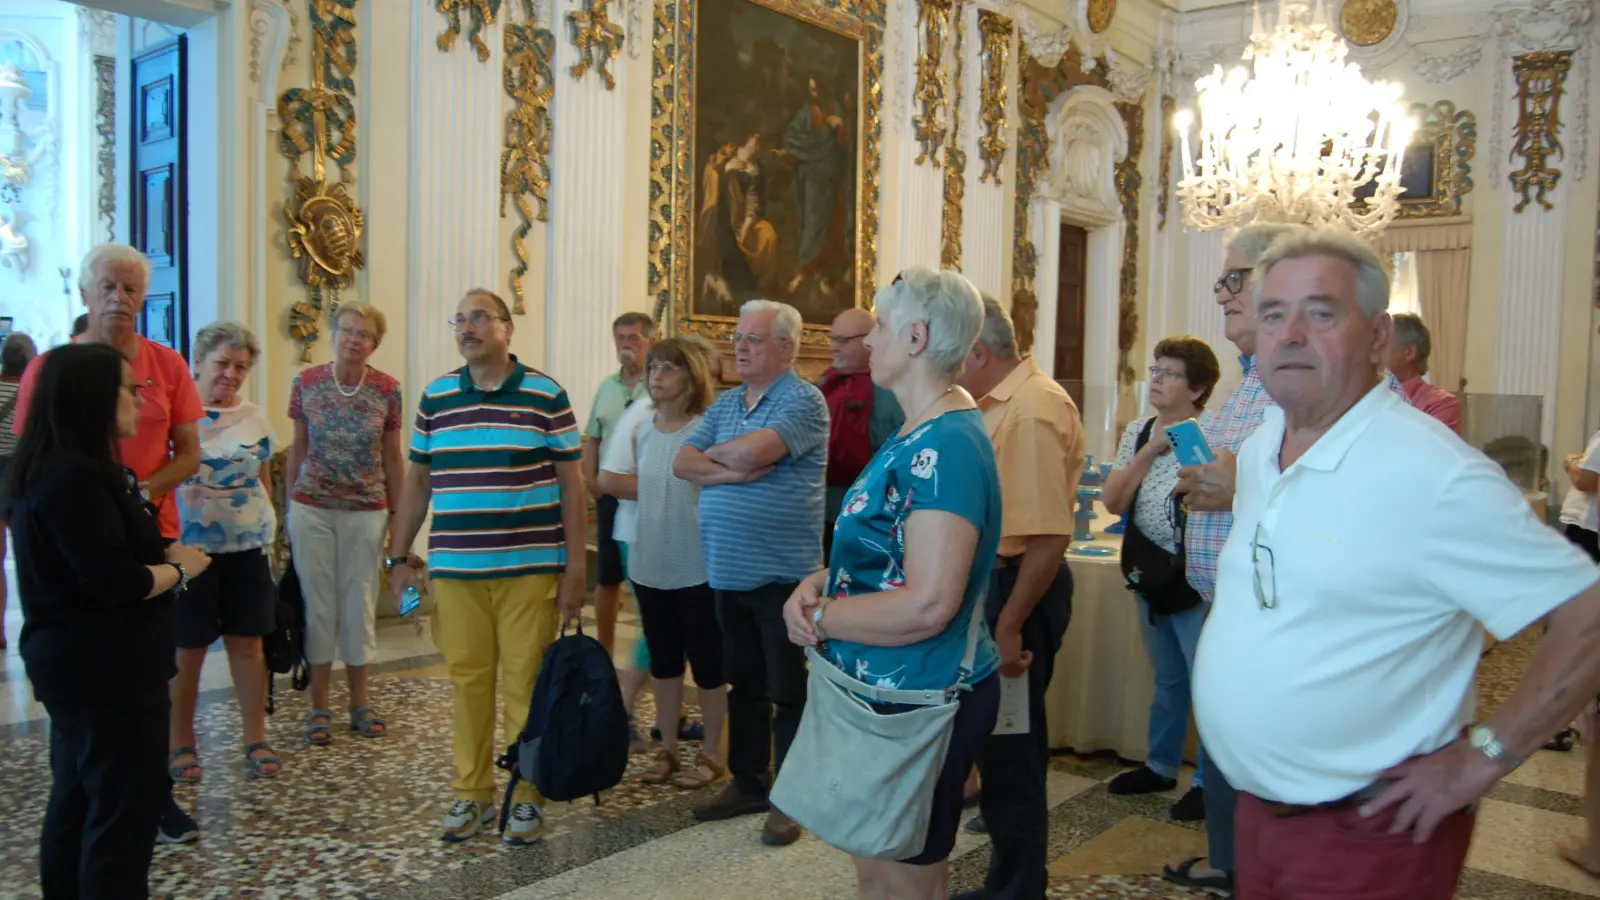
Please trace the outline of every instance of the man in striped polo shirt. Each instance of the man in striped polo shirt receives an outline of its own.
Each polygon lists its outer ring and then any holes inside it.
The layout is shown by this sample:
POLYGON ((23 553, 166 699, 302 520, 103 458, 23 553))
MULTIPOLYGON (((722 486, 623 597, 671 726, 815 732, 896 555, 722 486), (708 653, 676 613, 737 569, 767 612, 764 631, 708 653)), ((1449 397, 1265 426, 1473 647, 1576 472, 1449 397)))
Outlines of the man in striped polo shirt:
MULTIPOLYGON (((768 810, 769 763, 780 769, 795 736, 805 704, 807 671, 802 649, 788 640, 782 608, 800 581, 820 569, 829 415, 823 394, 791 370, 803 327, 795 307, 763 300, 745 302, 733 341, 737 370, 744 384, 723 394, 708 409, 699 430, 686 441, 673 462, 676 476, 703 487, 699 502, 700 524, 710 584, 716 594, 718 619, 723 631, 724 669, 729 685, 729 768, 735 778, 717 798, 693 811, 698 820, 719 820, 768 810)), ((777 847, 795 842, 801 829, 778 809, 771 809, 762 833, 763 842, 777 847)))
MULTIPOLYGON (((443 839, 464 842, 494 818, 496 690, 497 667, 508 736, 522 730, 542 659, 562 620, 578 617, 585 599, 585 510, 580 468, 581 434, 564 389, 551 378, 521 364, 509 349, 514 324, 502 298, 477 288, 464 296, 451 323, 466 366, 436 379, 423 390, 411 443, 411 463, 391 533, 391 586, 397 595, 424 582, 410 551, 432 502, 436 507, 429 538, 428 574, 436 600, 434 631, 454 685, 455 799, 443 820, 443 839)), ((518 785, 504 842, 515 847, 532 842, 542 827, 541 797, 530 783, 518 785)))

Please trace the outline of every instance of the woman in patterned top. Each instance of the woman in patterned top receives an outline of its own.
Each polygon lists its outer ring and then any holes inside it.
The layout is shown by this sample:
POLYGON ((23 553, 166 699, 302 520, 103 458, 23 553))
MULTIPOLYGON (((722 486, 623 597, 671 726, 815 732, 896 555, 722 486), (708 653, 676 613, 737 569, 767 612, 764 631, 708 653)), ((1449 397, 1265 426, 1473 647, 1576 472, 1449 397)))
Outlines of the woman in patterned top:
POLYGON ((251 778, 275 777, 283 765, 266 740, 267 672, 261 638, 275 630, 275 590, 267 551, 278 530, 267 466, 278 444, 263 409, 239 396, 239 390, 259 356, 260 346, 250 329, 233 321, 207 325, 196 337, 194 350, 196 383, 205 413, 198 423, 201 457, 199 470, 175 491, 182 529, 180 543, 207 552, 213 560, 210 568, 179 595, 177 606, 178 676, 173 680, 169 772, 175 781, 195 784, 202 776, 195 748, 194 714, 201 671, 210 645, 220 636, 224 642, 243 721, 244 753, 251 778))
POLYGON ((868 338, 873 383, 891 390, 908 416, 898 434, 886 442, 848 491, 835 529, 829 568, 805 579, 786 604, 783 616, 792 642, 814 647, 841 670, 868 685, 897 690, 941 690, 965 682, 947 751, 934 792, 926 841, 920 854, 900 861, 854 859, 862 897, 944 897, 948 891, 948 857, 955 840, 967 776, 986 737, 995 729, 999 704, 998 653, 980 614, 1001 534, 1001 490, 992 445, 972 397, 955 383, 982 324, 983 306, 978 292, 962 275, 913 266, 875 295, 876 323, 868 338), (976 645, 970 672, 962 670, 971 624, 976 645))
MULTIPOLYGON (((1149 401, 1158 414, 1130 422, 1122 436, 1113 470, 1102 489, 1102 501, 1112 514, 1126 514, 1137 490, 1138 494, 1130 525, 1167 553, 1176 553, 1172 495, 1178 481, 1179 464, 1169 448, 1165 427, 1199 415, 1221 375, 1218 360, 1209 346, 1197 337, 1180 336, 1158 342, 1149 372, 1149 401), (1136 443, 1148 427, 1148 441, 1140 448, 1136 443)), ((1153 615, 1144 598, 1136 596, 1145 646, 1154 667, 1156 685, 1149 722, 1148 757, 1143 766, 1120 774, 1109 783, 1110 792, 1123 795, 1163 792, 1175 789, 1187 733, 1190 707, 1189 675, 1207 607, 1203 604, 1168 615, 1153 615)), ((1175 820, 1203 820, 1205 756, 1202 748, 1188 792, 1170 809, 1175 820)))
MULTIPOLYGON (((11 459, 16 451, 18 439, 13 429, 20 381, 24 372, 37 353, 33 340, 26 333, 14 332, 5 339, 0 351, 0 566, 4 563, 6 546, 5 535, 7 523, 9 500, 5 495, 4 486, 11 459)), ((7 644, 3 626, 7 601, 7 583, 5 577, 0 577, 0 649, 6 648, 7 644)))
POLYGON ((403 479, 401 386, 397 380, 367 364, 386 332, 386 318, 374 306, 341 304, 334 320, 336 362, 297 374, 292 386, 289 413, 296 431, 285 469, 292 486, 288 531, 294 550, 294 562, 306 602, 306 656, 311 668, 311 704, 304 735, 309 744, 324 745, 333 742, 330 685, 335 649, 346 666, 350 728, 366 738, 386 734, 386 722, 369 704, 367 667, 376 650, 375 609, 385 537, 403 479))

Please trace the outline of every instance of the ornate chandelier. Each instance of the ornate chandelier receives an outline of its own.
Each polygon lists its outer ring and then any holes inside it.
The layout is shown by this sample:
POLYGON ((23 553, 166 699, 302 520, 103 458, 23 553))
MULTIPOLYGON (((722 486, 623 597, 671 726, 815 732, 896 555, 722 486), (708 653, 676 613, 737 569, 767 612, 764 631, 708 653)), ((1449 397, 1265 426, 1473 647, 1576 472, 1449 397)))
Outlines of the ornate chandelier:
POLYGON ((1241 66, 1224 75, 1221 65, 1196 82, 1199 112, 1199 159, 1192 157, 1189 133, 1194 114, 1184 109, 1174 119, 1181 138, 1184 176, 1176 186, 1187 224, 1199 230, 1229 229, 1255 222, 1289 222, 1342 228, 1357 234, 1371 234, 1384 228, 1399 212, 1401 161, 1415 126, 1401 100, 1402 87, 1392 82, 1368 82, 1356 64, 1345 62, 1348 46, 1327 24, 1321 0, 1310 10, 1307 3, 1282 0, 1275 29, 1264 31, 1258 2, 1254 7, 1251 43, 1241 58, 1252 63, 1253 75, 1241 66))

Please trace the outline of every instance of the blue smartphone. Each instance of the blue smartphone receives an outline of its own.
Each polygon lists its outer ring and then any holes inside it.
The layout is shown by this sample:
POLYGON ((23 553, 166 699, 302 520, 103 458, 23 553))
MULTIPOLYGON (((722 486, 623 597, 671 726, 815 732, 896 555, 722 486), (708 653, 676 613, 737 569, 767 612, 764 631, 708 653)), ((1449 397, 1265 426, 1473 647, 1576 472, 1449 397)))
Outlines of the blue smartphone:
POLYGON ((1208 445, 1200 427, 1195 419, 1191 418, 1164 429, 1173 452, 1181 467, 1201 466, 1211 464, 1216 458, 1208 445))
POLYGON ((407 588, 403 593, 399 606, 399 613, 402 618, 416 611, 421 606, 421 594, 417 587, 413 585, 407 588))

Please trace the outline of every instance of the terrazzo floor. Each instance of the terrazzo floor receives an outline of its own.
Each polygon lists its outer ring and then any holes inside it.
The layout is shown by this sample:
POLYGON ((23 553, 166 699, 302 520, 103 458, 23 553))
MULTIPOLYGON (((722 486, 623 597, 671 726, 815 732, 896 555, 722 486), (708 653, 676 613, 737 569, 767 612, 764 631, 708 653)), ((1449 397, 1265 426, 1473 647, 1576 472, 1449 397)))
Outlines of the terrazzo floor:
MULTIPOLYGON (((220 657, 208 665, 198 724, 205 782, 178 790, 205 830, 198 845, 159 849, 152 873, 154 896, 165 898, 502 898, 506 900, 557 898, 708 900, 715 898, 834 898, 855 896, 853 875, 847 859, 809 836, 790 848, 770 849, 758 843, 759 817, 702 825, 689 815, 698 795, 637 782, 650 757, 636 754, 629 775, 601 804, 551 805, 545 841, 530 848, 507 850, 489 833, 459 846, 439 842, 436 831, 451 776, 450 685, 427 636, 408 624, 382 630, 372 689, 375 705, 390 719, 391 735, 370 742, 343 731, 331 748, 307 748, 299 737, 306 696, 287 691, 269 725, 269 737, 286 762, 283 776, 267 781, 248 781, 239 757, 237 711, 220 657)), ((1115 798, 1104 784, 1126 766, 1115 759, 1057 756, 1050 771, 1051 900, 1172 900, 1221 896, 1169 886, 1156 875, 1162 864, 1205 852, 1201 828, 1171 821, 1165 810, 1178 794, 1115 798)), ((1552 846, 1581 825, 1582 755, 1540 752, 1485 800, 1459 898, 1541 900, 1600 897, 1600 883, 1555 857, 1552 846)), ((11 694, 0 721, 0 898, 37 898, 37 831, 48 786, 44 713, 30 702, 14 647, 6 651, 0 677, 11 694)), ((1535 636, 1496 646, 1479 671, 1481 706, 1491 709, 1505 698, 1527 664, 1535 636)), ((962 833, 951 862, 954 891, 978 887, 989 857, 987 839, 962 833)), ((626 612, 619 630, 620 659, 637 635, 636 624, 626 612)), ((644 722, 653 716, 647 692, 639 710, 644 722)), ((18 623, 13 611, 6 631, 14 638, 18 623)), ((337 686, 333 705, 344 705, 337 686)))

